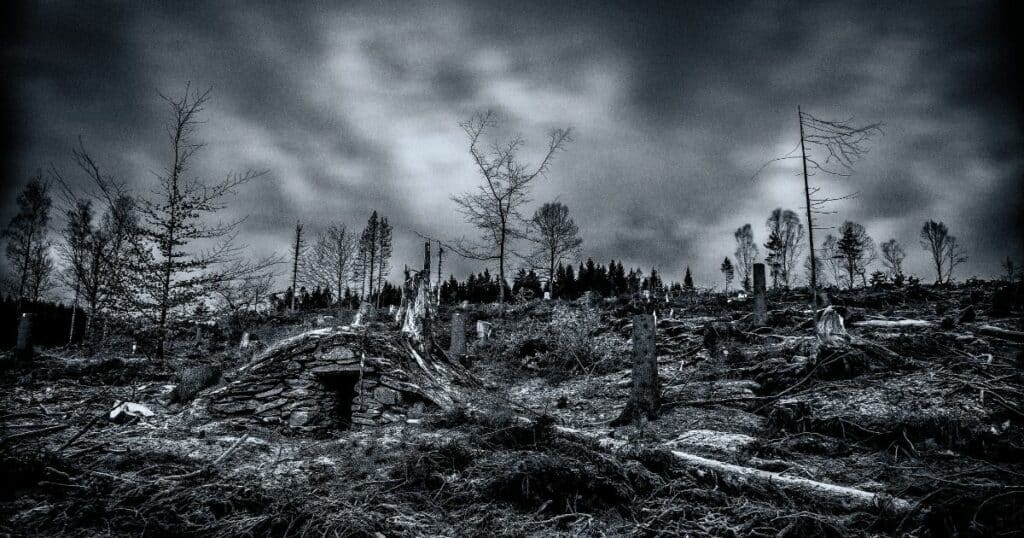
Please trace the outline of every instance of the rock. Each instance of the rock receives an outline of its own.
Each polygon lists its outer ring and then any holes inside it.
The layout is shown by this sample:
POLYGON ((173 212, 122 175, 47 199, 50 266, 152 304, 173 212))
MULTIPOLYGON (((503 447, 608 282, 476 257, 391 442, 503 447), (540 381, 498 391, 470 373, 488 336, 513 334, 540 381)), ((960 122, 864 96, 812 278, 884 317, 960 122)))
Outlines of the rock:
POLYGON ((255 405, 250 402, 242 402, 238 403, 223 403, 215 404, 211 407, 213 411, 224 414, 249 414, 255 409, 255 405))
POLYGON ((358 374, 360 371, 358 364, 354 365, 349 365, 335 364, 333 365, 326 365, 314 367, 309 370, 313 375, 320 376, 347 373, 351 373, 358 374))
POLYGON ((288 426, 294 428, 305 426, 311 421, 311 412, 302 410, 304 411, 293 411, 288 418, 288 426))
POLYGON ((687 450, 699 449, 720 452, 736 452, 752 443, 755 439, 751 436, 739 433, 733 433, 710 430, 690 430, 683 433, 668 444, 676 448, 687 450))
POLYGON ((154 412, 146 406, 141 404, 130 402, 123 402, 118 405, 110 412, 109 416, 110 420, 117 422, 122 422, 126 420, 130 417, 141 417, 143 418, 155 416, 154 412))
POLYGON ((396 405, 400 403, 401 399, 401 395, 398 391, 382 386, 373 389, 372 394, 373 399, 386 405, 396 405))
POLYGON ((269 390, 255 394, 252 398, 258 399, 262 399, 271 397, 280 394, 284 391, 283 387, 278 386, 269 390))
POLYGON ((965 308, 961 310, 958 320, 958 323, 967 323, 974 322, 977 317, 974 307, 969 305, 965 308))
POLYGON ((284 398, 280 398, 271 402, 263 404, 256 408, 255 414, 261 414, 273 409, 280 407, 286 404, 289 400, 284 398))
POLYGON ((324 353, 319 360, 328 361, 344 361, 348 359, 355 359, 356 357, 354 352, 349 348, 341 346, 335 346, 324 353))

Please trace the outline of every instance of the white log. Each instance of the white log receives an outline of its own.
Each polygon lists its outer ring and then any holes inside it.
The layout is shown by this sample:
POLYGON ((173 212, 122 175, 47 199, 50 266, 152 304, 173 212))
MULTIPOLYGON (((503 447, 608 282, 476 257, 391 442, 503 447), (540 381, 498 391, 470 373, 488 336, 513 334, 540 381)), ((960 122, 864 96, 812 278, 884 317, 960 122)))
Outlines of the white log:
POLYGON ((852 326, 861 327, 892 328, 925 328, 934 326, 933 323, 925 320, 907 319, 901 319, 897 320, 869 320, 859 321, 851 323, 852 326))
MULTIPOLYGON (((897 513, 905 513, 913 508, 913 504, 903 499, 882 494, 878 494, 854 488, 832 484, 731 464, 676 450, 670 450, 671 454, 680 462, 699 470, 714 472, 740 482, 748 481, 766 485, 773 485, 782 489, 801 493, 829 503, 854 509, 869 510, 887 509, 897 513)), ((604 447, 618 450, 629 448, 626 441, 587 433, 571 428, 556 426, 555 430, 561 433, 591 438, 604 447)))
POLYGON ((1014 331, 991 325, 983 325, 975 329, 976 332, 983 335, 996 337, 1016 342, 1024 342, 1024 332, 1014 331))

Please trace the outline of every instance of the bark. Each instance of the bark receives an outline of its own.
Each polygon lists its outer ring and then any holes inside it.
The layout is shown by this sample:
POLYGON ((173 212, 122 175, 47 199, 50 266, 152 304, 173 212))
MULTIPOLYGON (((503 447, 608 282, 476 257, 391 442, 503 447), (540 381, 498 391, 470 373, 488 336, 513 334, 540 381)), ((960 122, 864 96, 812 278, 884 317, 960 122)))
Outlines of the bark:
POLYGON ((765 268, 764 264, 756 263, 753 264, 754 310, 754 324, 761 327, 767 323, 766 290, 765 268))
POLYGON ((623 425, 644 419, 653 420, 657 418, 658 410, 660 403, 660 390, 657 367, 657 359, 655 347, 655 320, 653 315, 647 314, 633 316, 633 355, 632 388, 630 398, 621 414, 612 424, 617 425, 623 425))

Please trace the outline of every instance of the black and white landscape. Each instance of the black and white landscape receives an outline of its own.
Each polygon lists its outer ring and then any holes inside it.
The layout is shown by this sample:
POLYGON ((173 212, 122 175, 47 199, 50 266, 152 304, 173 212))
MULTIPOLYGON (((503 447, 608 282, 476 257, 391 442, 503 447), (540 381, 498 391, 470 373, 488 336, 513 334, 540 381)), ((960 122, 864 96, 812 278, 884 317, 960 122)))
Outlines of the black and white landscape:
POLYGON ((1010 536, 1024 528, 1024 248, 1020 207, 1024 160, 1016 17, 1009 3, 469 2, 158 2, 36 2, 5 6, 0 175, 0 533, 15 536, 1010 536))

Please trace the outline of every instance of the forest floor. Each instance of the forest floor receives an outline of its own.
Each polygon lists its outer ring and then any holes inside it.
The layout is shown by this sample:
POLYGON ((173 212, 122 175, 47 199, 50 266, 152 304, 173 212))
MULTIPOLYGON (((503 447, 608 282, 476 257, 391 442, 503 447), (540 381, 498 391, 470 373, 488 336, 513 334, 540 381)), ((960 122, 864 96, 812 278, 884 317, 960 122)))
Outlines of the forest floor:
MULTIPOLYGON (((204 417, 189 406, 167 403, 174 377, 169 366, 108 351, 105 356, 81 358, 75 350, 53 350, 0 374, 0 483, 0 532, 15 535, 152 535, 531 536, 712 535, 716 536, 1011 535, 1024 528, 1024 361, 1012 332, 994 336, 991 327, 1021 331, 1020 316, 989 317, 993 287, 864 291, 835 296, 853 341, 841 349, 818 349, 804 295, 774 296, 767 328, 749 326, 750 303, 698 296, 657 307, 657 337, 663 408, 656 421, 610 428, 629 397, 631 314, 654 307, 613 301, 535 302, 513 306, 502 316, 492 307, 472 307, 469 319, 493 322, 494 339, 471 344, 472 370, 483 383, 469 406, 429 412, 386 426, 301 437, 204 417), (856 505, 766 482, 711 471, 678 459, 673 452, 877 494, 874 506, 856 505), (154 415, 113 422, 107 417, 117 401, 144 404, 154 415)), ((303 326, 261 327, 265 342, 303 330, 303 326)), ((229 368, 245 359, 233 349, 210 354, 229 368)))

